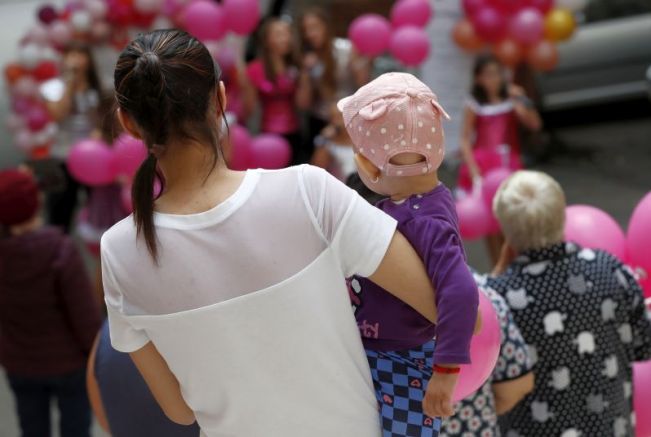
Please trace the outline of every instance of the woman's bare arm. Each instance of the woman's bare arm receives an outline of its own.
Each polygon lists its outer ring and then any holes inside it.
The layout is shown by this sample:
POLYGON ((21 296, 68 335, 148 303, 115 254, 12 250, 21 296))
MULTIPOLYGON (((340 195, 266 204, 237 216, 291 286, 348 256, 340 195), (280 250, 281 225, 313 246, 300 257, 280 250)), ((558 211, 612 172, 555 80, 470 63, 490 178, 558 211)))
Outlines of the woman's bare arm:
POLYGON ((474 178, 481 176, 481 174, 472 152, 472 138, 474 134, 476 115, 469 106, 464 109, 464 115, 460 143, 460 148, 462 157, 467 166, 472 178, 474 178))
POLYGON ((106 432, 110 433, 109 426, 101 398, 100 391, 95 374, 95 364, 96 356, 99 340, 99 334, 95 340, 88 359, 86 379, 87 391, 90 404, 94 414, 99 424, 106 432))
POLYGON ((145 380, 152 394, 167 417, 174 422, 183 425, 189 425, 195 422, 195 417, 193 412, 182 397, 180 386, 178 381, 169 368, 167 364, 156 348, 150 341, 142 348, 134 352, 130 353, 131 358, 145 380))
POLYGON ((437 311, 435 303, 435 291, 421 259, 408 241, 400 232, 396 231, 385 255, 377 270, 369 279, 412 307, 430 321, 436 324, 437 316, 437 311))
POLYGON ((505 414, 512 409, 528 394, 534 389, 534 375, 532 371, 523 376, 509 381, 492 384, 492 389, 495 399, 496 413, 499 415, 505 414))

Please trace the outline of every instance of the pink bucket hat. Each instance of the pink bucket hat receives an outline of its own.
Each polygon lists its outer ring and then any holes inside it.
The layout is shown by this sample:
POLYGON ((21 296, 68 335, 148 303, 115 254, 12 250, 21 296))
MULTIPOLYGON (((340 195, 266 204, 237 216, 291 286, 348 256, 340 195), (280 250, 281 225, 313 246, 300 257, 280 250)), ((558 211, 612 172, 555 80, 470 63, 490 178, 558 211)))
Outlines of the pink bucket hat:
POLYGON ((343 114, 345 125, 355 146, 355 150, 367 158, 388 176, 412 176, 434 172, 441 164, 444 157, 444 134, 441 124, 441 117, 450 118, 437 101, 437 97, 426 85, 411 74, 394 72, 384 74, 361 88, 353 95, 339 101, 337 107, 343 114), (415 164, 399 165, 390 162, 393 157, 403 153, 415 153, 423 156, 424 161, 415 164))

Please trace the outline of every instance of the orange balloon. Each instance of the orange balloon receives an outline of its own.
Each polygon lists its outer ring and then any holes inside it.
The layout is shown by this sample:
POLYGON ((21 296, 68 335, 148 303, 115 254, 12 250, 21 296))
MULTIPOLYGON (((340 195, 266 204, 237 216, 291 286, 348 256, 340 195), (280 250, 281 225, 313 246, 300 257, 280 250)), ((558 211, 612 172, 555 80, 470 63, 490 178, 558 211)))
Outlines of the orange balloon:
POLYGON ((544 30, 545 38, 551 41, 563 41, 569 39, 576 29, 576 22, 573 13, 566 9, 557 8, 549 12, 545 17, 544 30))
POLYGON ((16 64, 8 64, 5 69, 5 76, 7 81, 10 85, 15 83, 19 79, 27 73, 20 65, 16 64))
POLYGON ((559 60, 559 55, 557 47, 554 43, 547 41, 541 41, 530 49, 528 56, 528 60, 532 67, 540 71, 549 71, 555 68, 559 60))
POLYGON ((505 39, 493 46, 493 54, 504 64, 509 67, 514 67, 519 64, 523 57, 523 53, 522 49, 518 43, 511 39, 505 39))
POLYGON ((458 21, 452 31, 452 38, 459 47, 468 52, 475 52, 481 49, 484 44, 483 42, 476 33, 474 27, 470 21, 466 19, 458 21))

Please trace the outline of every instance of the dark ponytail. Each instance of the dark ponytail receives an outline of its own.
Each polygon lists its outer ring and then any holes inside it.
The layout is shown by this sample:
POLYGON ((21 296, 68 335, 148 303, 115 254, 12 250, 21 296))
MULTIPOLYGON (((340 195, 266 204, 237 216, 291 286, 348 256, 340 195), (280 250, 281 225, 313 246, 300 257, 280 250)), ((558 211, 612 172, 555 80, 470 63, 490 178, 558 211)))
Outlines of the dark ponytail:
POLYGON ((164 186, 164 180, 157 167, 157 158, 163 155, 171 141, 181 145, 184 140, 192 140, 210 145, 213 157, 212 170, 216 166, 221 155, 220 140, 220 129, 212 99, 216 96, 223 118, 224 110, 218 87, 220 71, 205 46, 185 32, 176 30, 159 30, 138 36, 120 55, 115 72, 115 86, 118 105, 137 125, 149 152, 148 158, 142 163, 135 176, 132 188, 133 209, 138 235, 142 235, 152 256, 157 260, 157 244, 154 223, 154 185, 157 180, 164 186))

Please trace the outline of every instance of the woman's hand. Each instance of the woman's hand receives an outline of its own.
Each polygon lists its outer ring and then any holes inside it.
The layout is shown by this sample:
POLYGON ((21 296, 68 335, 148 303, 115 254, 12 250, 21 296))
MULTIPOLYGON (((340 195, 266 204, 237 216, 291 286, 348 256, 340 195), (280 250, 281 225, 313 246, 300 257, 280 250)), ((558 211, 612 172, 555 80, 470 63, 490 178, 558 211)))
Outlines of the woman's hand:
POLYGON ((315 52, 309 52, 304 55, 303 60, 303 68, 306 70, 310 70, 314 68, 319 62, 319 59, 315 52))

